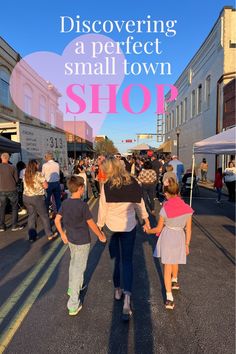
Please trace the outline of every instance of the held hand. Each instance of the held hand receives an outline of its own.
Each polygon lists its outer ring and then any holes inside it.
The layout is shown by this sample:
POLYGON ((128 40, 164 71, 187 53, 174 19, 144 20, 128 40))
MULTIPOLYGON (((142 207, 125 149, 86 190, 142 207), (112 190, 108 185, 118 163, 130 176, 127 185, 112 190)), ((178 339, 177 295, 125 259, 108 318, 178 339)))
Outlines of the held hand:
POLYGON ((143 226, 143 231, 147 233, 148 235, 150 232, 150 228, 151 230, 150 225, 146 224, 143 226))
POLYGON ((189 249, 189 245, 186 245, 186 255, 188 256, 190 252, 189 249))

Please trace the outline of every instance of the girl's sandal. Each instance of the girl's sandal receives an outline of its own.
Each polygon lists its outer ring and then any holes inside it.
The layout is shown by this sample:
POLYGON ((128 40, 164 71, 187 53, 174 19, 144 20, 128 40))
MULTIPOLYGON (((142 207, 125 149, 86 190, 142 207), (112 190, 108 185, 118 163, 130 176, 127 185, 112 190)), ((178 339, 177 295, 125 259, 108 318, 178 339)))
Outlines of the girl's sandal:
POLYGON ((175 305, 174 306, 174 301, 168 300, 166 300, 165 304, 165 308, 171 310, 173 310, 175 305))
POLYGON ((122 298, 123 294, 123 290, 121 289, 115 289, 114 295, 114 299, 118 301, 120 301, 122 298))

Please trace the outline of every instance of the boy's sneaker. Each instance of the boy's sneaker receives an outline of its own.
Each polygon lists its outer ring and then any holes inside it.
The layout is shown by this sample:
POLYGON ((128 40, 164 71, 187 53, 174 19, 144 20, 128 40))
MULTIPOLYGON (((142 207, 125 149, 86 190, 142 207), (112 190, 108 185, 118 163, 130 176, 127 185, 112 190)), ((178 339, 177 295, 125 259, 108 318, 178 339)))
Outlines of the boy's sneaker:
POLYGON ((6 231, 6 227, 5 226, 1 226, 0 228, 0 232, 5 232, 6 231))
POLYGON ((180 286, 178 282, 172 282, 172 290, 179 290, 180 288, 180 286))
MULTIPOLYGON (((87 284, 84 283, 82 286, 81 290, 79 291, 82 291, 86 289, 87 288, 87 284)), ((67 295, 70 296, 71 296, 72 291, 71 288, 68 288, 67 291, 67 295)))
POLYGON ((82 304, 80 304, 77 309, 69 309, 69 314, 70 316, 74 316, 77 315, 82 308, 82 304))
POLYGON ((15 231, 13 232, 18 231, 25 229, 24 228, 24 226, 20 225, 16 225, 12 227, 11 230, 11 231, 15 231))

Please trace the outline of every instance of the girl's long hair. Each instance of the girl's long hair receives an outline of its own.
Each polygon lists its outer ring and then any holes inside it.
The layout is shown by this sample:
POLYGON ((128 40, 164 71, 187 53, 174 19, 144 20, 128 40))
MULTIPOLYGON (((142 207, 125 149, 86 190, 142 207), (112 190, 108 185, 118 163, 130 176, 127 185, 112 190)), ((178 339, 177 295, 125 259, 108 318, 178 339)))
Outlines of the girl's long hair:
POLYGON ((38 169, 38 163, 35 159, 29 161, 26 167, 25 173, 25 177, 24 175, 26 185, 32 188, 34 187, 34 178, 38 169))
POLYGON ((126 170, 124 162, 114 158, 109 158, 102 163, 101 167, 106 176, 107 181, 110 182, 112 188, 113 187, 120 188, 124 185, 132 184, 132 180, 129 174, 126 170))

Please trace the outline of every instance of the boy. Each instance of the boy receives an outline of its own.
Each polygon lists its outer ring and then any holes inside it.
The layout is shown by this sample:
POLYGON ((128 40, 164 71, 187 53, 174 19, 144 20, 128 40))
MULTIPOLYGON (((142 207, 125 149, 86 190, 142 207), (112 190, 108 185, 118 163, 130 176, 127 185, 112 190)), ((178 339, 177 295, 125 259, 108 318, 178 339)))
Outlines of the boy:
POLYGON ((93 220, 91 213, 87 204, 80 199, 84 193, 84 181, 82 177, 76 176, 71 176, 67 182, 67 186, 72 196, 68 199, 64 200, 55 220, 55 224, 59 232, 64 243, 69 245, 71 256, 69 271, 69 287, 68 291, 69 299, 67 305, 69 311, 69 315, 73 316, 78 314, 82 307, 79 299, 79 295, 82 287, 84 272, 86 268, 91 239, 90 237, 89 228, 94 232, 101 242, 106 242, 106 237, 99 229, 93 220), (63 231, 61 223, 62 219, 65 232, 63 231))

